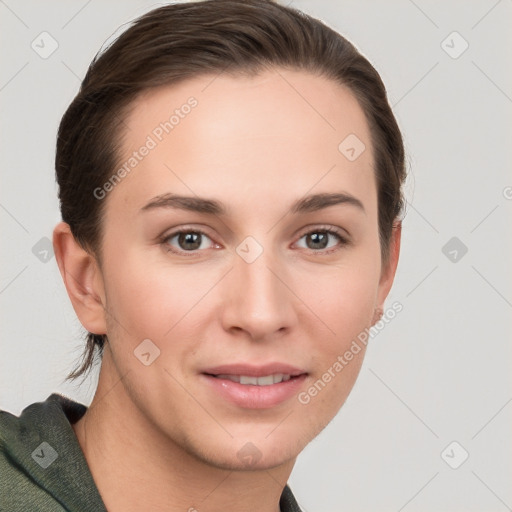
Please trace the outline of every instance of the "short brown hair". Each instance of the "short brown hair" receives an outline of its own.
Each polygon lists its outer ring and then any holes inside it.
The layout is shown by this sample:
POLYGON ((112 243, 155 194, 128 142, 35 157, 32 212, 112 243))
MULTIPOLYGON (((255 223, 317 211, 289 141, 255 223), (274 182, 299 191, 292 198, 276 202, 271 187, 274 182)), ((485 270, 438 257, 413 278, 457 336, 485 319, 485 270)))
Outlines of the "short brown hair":
MULTIPOLYGON (((168 5, 152 10, 139 18, 107 48, 97 54, 90 65, 78 93, 66 111, 59 126, 56 151, 56 170, 62 219, 68 224, 77 242, 101 261, 102 216, 105 202, 97 199, 93 191, 104 184, 116 168, 123 136, 123 118, 139 94, 157 86, 174 84, 200 75, 225 72, 255 74, 268 67, 283 67, 315 73, 347 86, 357 99, 366 117, 371 133, 378 194, 378 219, 382 262, 388 262, 392 230, 404 206, 402 187, 406 177, 404 148, 401 133, 388 102, 385 87, 378 73, 370 63, 349 41, 320 21, 295 9, 280 5, 271 0, 206 0, 168 5)), ((96 348, 101 356, 106 338, 104 334, 88 333, 81 364, 66 379, 73 379, 88 372, 92 366, 96 348)))

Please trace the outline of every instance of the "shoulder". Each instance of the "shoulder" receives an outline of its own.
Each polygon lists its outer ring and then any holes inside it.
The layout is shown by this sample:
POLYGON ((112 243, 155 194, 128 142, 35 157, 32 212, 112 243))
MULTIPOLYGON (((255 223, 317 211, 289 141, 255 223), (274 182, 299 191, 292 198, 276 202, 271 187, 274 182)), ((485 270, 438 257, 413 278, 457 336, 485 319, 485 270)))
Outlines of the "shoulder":
POLYGON ((55 416, 56 403, 49 396, 46 401, 34 403, 25 408, 19 416, 4 410, 0 410, 0 473, 2 477, 0 481, 0 509, 13 511, 24 510, 39 510, 58 511, 63 510, 48 494, 44 489, 33 482, 33 467, 41 467, 41 462, 44 466, 52 456, 47 449, 44 453, 43 437, 42 433, 49 427, 48 417, 55 416), (37 457, 43 446, 43 457, 37 457))
POLYGON ((280 508, 281 512, 302 512, 289 486, 287 484, 283 490, 280 501, 280 508))
POLYGON ((6 411, 0 411, 0 501, 0 510, 16 511, 37 510, 48 512, 71 510, 104 510, 98 494, 70 422, 78 420, 88 408, 60 394, 52 394, 43 402, 36 402, 26 407, 19 416, 6 411))
POLYGON ((53 393, 44 401, 34 403, 24 408, 21 414, 17 416, 7 411, 0 410, 0 450, 14 455, 37 441, 42 441, 49 435, 64 431, 71 431, 71 423, 78 420, 86 411, 86 407, 60 394, 53 393))

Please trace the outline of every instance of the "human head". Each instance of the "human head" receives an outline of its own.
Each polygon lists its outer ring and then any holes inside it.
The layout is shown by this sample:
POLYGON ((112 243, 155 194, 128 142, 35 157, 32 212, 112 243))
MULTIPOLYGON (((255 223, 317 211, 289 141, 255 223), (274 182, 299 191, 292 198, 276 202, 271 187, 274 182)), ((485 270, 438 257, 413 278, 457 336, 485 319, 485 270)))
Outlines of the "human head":
MULTIPOLYGON (((113 43, 95 57, 82 83, 80 90, 63 117, 59 130, 56 155, 56 170, 63 221, 68 223, 76 240, 101 262, 102 218, 108 198, 98 199, 94 191, 102 188, 115 172, 120 162, 120 152, 126 130, 124 121, 135 101, 142 93, 162 85, 177 85, 185 80, 205 74, 238 73, 253 76, 272 66, 306 71, 326 77, 349 88, 357 99, 366 117, 370 129, 378 194, 379 237, 383 266, 388 261, 390 241, 394 224, 403 206, 401 186, 405 178, 404 151, 400 132, 387 100, 384 86, 377 72, 351 43, 319 21, 291 8, 285 7, 268 0, 211 0, 169 5, 153 10, 140 18, 113 43)), ((104 334, 89 333, 83 365, 72 373, 71 377, 82 375, 91 367, 95 348, 103 349, 104 334)))

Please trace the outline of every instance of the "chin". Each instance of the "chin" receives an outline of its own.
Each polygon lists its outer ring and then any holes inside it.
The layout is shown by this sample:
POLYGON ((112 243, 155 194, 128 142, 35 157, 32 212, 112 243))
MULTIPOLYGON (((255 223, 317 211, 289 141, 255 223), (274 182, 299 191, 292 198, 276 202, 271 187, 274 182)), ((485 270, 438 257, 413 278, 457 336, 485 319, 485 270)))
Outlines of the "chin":
POLYGON ((298 454, 296 453, 291 457, 284 454, 269 454, 266 456, 252 445, 252 453, 251 451, 242 457, 237 453, 231 454, 227 457, 223 456, 206 461, 211 465, 225 470, 241 472, 246 471, 261 471, 273 469, 294 461, 298 454))
POLYGON ((258 439, 246 437, 242 438, 238 437, 229 440, 228 442, 216 444, 215 446, 206 446, 184 447, 190 454, 208 464, 217 468, 232 471, 261 471, 275 468, 294 461, 303 448, 298 439, 292 442, 289 436, 285 445, 281 439, 276 438, 273 442, 263 437, 258 439))

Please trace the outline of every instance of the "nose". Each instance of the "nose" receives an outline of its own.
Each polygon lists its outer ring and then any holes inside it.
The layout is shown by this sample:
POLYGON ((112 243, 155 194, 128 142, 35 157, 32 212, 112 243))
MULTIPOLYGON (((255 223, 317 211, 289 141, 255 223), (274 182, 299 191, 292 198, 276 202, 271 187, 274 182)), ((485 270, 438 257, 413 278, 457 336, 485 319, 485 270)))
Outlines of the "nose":
POLYGON ((280 260, 269 250, 265 250, 255 261, 249 262, 235 252, 233 269, 228 276, 228 280, 225 284, 226 291, 222 308, 222 323, 225 330, 233 332, 244 332, 252 339, 261 341, 281 335, 292 328, 297 320, 297 306, 301 303, 290 287, 291 275, 284 262, 280 260))

